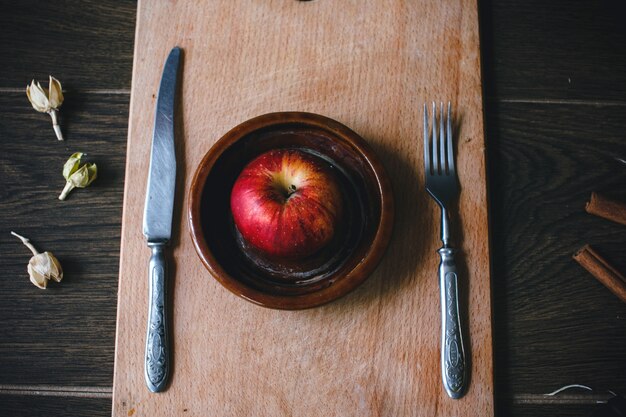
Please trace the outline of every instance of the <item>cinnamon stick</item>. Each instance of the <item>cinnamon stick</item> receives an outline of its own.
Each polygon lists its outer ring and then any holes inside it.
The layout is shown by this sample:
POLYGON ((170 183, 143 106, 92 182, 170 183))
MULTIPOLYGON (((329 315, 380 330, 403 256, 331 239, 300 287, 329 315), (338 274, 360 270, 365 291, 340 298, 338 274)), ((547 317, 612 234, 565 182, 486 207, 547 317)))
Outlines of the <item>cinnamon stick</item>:
POLYGON ((584 268, 588 271, 599 281, 624 302, 626 302, 626 278, 617 270, 613 267, 588 245, 586 245, 574 254, 573 258, 584 268))
POLYGON ((585 209, 588 213, 602 217, 624 225, 626 225, 626 204, 621 202, 614 201, 596 193, 597 192, 592 192, 590 201, 586 204, 585 209))

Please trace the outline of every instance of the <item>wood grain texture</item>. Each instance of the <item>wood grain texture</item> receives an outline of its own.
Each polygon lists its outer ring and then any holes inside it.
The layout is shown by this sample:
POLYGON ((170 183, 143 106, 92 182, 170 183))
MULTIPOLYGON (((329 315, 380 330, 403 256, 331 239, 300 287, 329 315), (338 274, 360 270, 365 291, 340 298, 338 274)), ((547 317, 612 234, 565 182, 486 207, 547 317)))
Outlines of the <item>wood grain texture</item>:
MULTIPOLYGON (((572 381, 624 391, 625 359, 619 348, 625 345, 624 315, 613 295, 575 264, 565 262, 584 237, 610 255, 611 261, 626 271, 620 227, 573 210, 584 207, 588 190, 601 188, 623 199, 623 178, 613 176, 613 166, 593 156, 594 165, 585 163, 586 153, 602 152, 605 157, 624 150, 624 111, 595 105, 599 101, 624 101, 624 32, 622 3, 613 1, 482 1, 480 5, 481 43, 486 94, 492 105, 486 109, 487 143, 490 154, 491 200, 493 208, 494 254, 495 360, 498 416, 527 416, 588 415, 594 407, 577 403, 552 405, 516 401, 515 394, 547 392, 572 381), (559 263, 542 272, 549 257, 535 269, 523 255, 533 242, 558 241, 564 235, 567 248, 558 250, 559 263), (501 103, 508 100, 553 102, 567 100, 578 105, 543 105, 535 109, 523 104, 501 103), (559 180, 544 181, 547 163, 558 161, 559 180), (561 188, 567 215, 555 216, 562 202, 550 202, 556 187, 561 188), (543 216, 543 204, 552 217, 538 222, 527 218, 543 216), (594 173, 591 178, 577 168, 580 164, 594 173), (547 226, 551 218, 559 223, 552 233, 547 226), (524 198, 525 190, 533 192, 529 202, 524 198), (562 299, 569 300, 559 309, 562 299)), ((129 89, 134 35, 135 1, 0 2, 0 53, 3 58, 0 89, 24 87, 31 77, 45 78, 49 72, 59 76, 70 93, 61 114, 73 132, 59 158, 74 150, 72 143, 97 140, 98 146, 89 149, 95 157, 114 138, 116 151, 108 153, 106 164, 113 167, 115 193, 108 195, 94 218, 91 202, 71 213, 86 216, 72 219, 55 211, 58 173, 36 163, 57 147, 47 116, 35 113, 24 100, 23 93, 0 96, 0 170, 0 227, 2 233, 0 264, 4 273, 0 285, 1 382, 10 383, 110 384, 111 378, 121 199, 120 183, 124 170, 128 97, 84 97, 77 89, 129 89), (73 253, 64 224, 71 224, 70 234, 81 241, 81 254, 71 262, 72 275, 64 284, 81 285, 81 290, 59 301, 60 289, 51 287, 45 297, 27 281, 25 266, 29 253, 5 232, 16 226, 25 227, 36 244, 54 249, 65 243, 64 253, 73 253), (33 199, 35 185, 39 194, 31 205, 23 196, 33 199), (19 171, 15 169, 13 159, 20 158, 19 171), (85 263, 83 258, 95 259, 96 263, 85 263), (50 228, 52 219, 60 226, 50 228), (103 239, 86 239, 87 234, 103 239)), ((110 415, 110 400, 24 397, 18 399, 0 396, 0 415, 18 409, 20 415, 110 415)), ((543 259, 534 249, 530 261, 543 259)), ((82 197, 90 190, 78 190, 82 197)))
POLYGON ((480 0, 481 38, 486 98, 497 100, 546 100, 551 101, 568 100, 575 101, 626 102, 626 55, 622 52, 626 43, 626 26, 623 19, 626 12, 625 2, 609 0, 589 1, 576 1, 561 0, 546 2, 539 0, 480 0))
POLYGON ((396 416, 469 415, 484 416, 493 414, 493 388, 485 174, 479 53, 476 4, 470 1, 438 3, 424 2, 346 2, 339 8, 331 2, 219 1, 169 4, 143 2, 139 4, 128 150, 135 158, 128 163, 123 221, 113 415, 123 416, 133 406, 139 415, 177 415, 186 407, 191 415, 204 415, 208 409, 225 416, 244 415, 365 415, 396 416), (283 110, 311 111, 333 117, 367 138, 388 168, 397 199, 395 234, 381 266, 364 286, 343 299, 318 309, 289 312, 263 309, 243 301, 223 289, 204 270, 189 240, 184 201, 193 170, 209 147, 231 127, 257 114, 283 110), (174 44, 185 49, 182 89, 182 128, 178 130, 181 193, 175 218, 173 303, 174 366, 171 386, 165 394, 150 395, 144 385, 143 364, 146 313, 148 250, 140 231, 153 117, 154 99, 164 58, 174 44), (463 298, 470 311, 472 379, 468 394, 462 400, 451 401, 441 389, 439 357, 439 310, 437 281, 438 211, 422 188, 421 119, 421 104, 428 99, 451 99, 460 119, 458 168, 463 191, 460 203, 462 248, 467 253, 464 280, 470 282, 463 298))
POLYGON ((41 2, 34 0, 16 2, 1 0, 0 27, 0 47, 2 51, 2 71, 0 75, 0 88, 15 88, 24 89, 31 79, 47 80, 50 73, 61 81, 65 90, 129 89, 134 35, 136 2, 131 0, 118 1, 110 0, 101 1, 95 0, 80 1, 70 0, 55 2, 41 2))
POLYGON ((506 408, 501 408, 502 412, 498 411, 498 416, 509 417, 570 417, 574 416, 579 417, 587 417, 599 406, 595 404, 570 404, 566 403, 548 404, 518 403, 506 402, 506 408))
POLYGON ((494 303, 496 383, 501 393, 545 393, 571 383, 582 383, 598 389, 626 390, 626 332, 624 328, 626 306, 570 258, 585 242, 593 245, 617 270, 626 271, 626 227, 585 213, 584 206, 592 189, 626 202, 626 168, 614 159, 624 153, 624 108, 606 107, 594 108, 566 105, 497 104, 489 106, 487 119, 491 185, 494 280, 494 303))
POLYGON ((67 138, 65 142, 57 142, 48 116, 33 111, 23 93, 11 93, 0 96, 0 237, 0 263, 4 278, 0 280, 0 304, 3 308, 0 329, 0 383, 111 385, 112 375, 122 192, 124 179, 124 149, 127 126, 128 96, 83 94, 79 96, 67 94, 61 123, 67 138), (37 289, 29 282, 26 267, 32 253, 10 234, 11 229, 27 236, 40 251, 52 251, 61 262, 65 273, 62 284, 51 283, 46 291, 37 289), (99 165, 99 178, 87 189, 76 190, 62 203, 57 198, 65 182, 60 171, 69 155, 78 150, 85 152, 99 165))
POLYGON ((110 399, 86 398, 41 397, 37 396, 5 396, 3 394, 0 398, 0 414, 4 417, 38 417, 47 415, 57 417, 107 417, 111 415, 111 404, 110 399))

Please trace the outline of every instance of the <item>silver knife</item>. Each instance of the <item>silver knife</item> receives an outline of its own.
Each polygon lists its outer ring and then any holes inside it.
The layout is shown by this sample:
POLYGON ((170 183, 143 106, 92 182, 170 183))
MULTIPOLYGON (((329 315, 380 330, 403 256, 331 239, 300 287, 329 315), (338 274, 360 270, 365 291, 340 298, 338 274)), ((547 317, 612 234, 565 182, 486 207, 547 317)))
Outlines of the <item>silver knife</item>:
POLYGON ((149 308, 145 357, 145 380, 150 391, 155 392, 163 391, 168 381, 170 362, 170 356, 167 311, 167 282, 168 269, 164 249, 171 238, 176 176, 176 164, 174 140, 174 108, 181 49, 175 46, 169 54, 164 67, 158 94, 152 142, 149 173, 144 210, 143 233, 152 252, 149 264, 149 308))

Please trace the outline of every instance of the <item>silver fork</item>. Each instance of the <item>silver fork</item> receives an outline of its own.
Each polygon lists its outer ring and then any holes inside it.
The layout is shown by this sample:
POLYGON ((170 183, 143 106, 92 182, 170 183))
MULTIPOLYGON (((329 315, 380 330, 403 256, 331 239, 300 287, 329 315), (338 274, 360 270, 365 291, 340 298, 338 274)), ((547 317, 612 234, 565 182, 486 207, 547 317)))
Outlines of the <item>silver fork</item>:
POLYGON ((458 198, 460 191, 455 166, 452 133, 451 106, 448 102, 446 122, 447 128, 444 135, 444 106, 441 102, 439 118, 439 140, 437 133, 437 117, 436 106, 433 101, 432 116, 432 147, 429 133, 427 104, 424 104, 424 160, 426 189, 441 208, 441 238, 443 245, 438 251, 441 258, 439 269, 439 277, 442 326, 441 339, 441 365, 443 384, 448 395, 452 398, 457 399, 463 396, 467 387, 467 366, 464 345, 459 316, 457 270, 455 262, 455 256, 456 250, 451 247, 450 240, 449 213, 450 204, 458 198))

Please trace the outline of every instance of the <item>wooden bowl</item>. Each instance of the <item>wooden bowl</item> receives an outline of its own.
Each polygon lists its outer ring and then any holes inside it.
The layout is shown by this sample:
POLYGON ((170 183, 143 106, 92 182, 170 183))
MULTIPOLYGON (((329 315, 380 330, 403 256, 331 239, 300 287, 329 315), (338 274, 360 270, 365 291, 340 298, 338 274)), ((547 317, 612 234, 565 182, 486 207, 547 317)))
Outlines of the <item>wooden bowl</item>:
POLYGON ((393 197, 390 184, 383 167, 365 141, 349 128, 329 118, 311 113, 283 112, 262 115, 244 122, 226 133, 205 155, 195 173, 189 194, 188 215, 192 239, 199 257, 210 272, 224 287, 244 299, 265 307, 281 309, 302 309, 321 305, 344 295, 362 283, 379 263, 390 238, 393 221, 393 197), (267 259, 247 245, 242 239, 234 225, 230 209, 230 193, 236 179, 245 166, 254 158, 267 151, 280 148, 293 148, 308 152, 322 158, 337 175, 344 199, 344 216, 332 242, 315 256, 295 262, 267 259))

